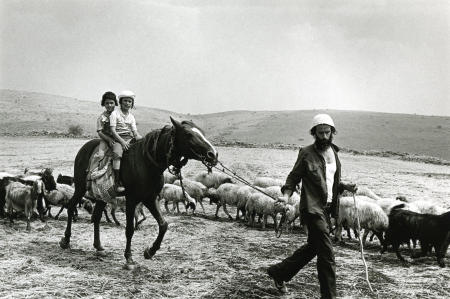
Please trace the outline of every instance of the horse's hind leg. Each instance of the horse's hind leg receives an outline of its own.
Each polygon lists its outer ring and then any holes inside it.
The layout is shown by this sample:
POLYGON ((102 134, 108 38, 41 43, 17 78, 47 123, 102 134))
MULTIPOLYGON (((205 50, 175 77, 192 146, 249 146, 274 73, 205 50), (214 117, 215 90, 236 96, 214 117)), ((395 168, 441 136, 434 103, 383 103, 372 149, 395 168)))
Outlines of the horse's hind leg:
POLYGON ((168 227, 168 224, 163 217, 161 213, 159 205, 156 201, 155 198, 150 199, 150 200, 143 202, 144 204, 149 210, 157 222, 159 227, 159 230, 158 235, 156 239, 152 245, 152 247, 147 247, 144 251, 144 256, 147 260, 148 259, 152 258, 158 249, 159 249, 163 239, 168 227))
POLYGON ((92 219, 94 223, 94 241, 93 245, 95 249, 96 248, 98 256, 99 255, 104 255, 104 249, 101 244, 100 237, 100 231, 99 226, 100 228, 100 222, 102 215, 102 213, 105 207, 106 203, 102 201, 97 201, 96 206, 95 204, 94 210, 92 215, 92 219))
POLYGON ((126 248, 124 254, 127 263, 126 268, 131 271, 134 267, 134 262, 132 258, 131 246, 131 242, 134 232, 134 217, 136 205, 134 201, 130 200, 127 197, 126 204, 126 240, 127 238, 126 244, 126 248))

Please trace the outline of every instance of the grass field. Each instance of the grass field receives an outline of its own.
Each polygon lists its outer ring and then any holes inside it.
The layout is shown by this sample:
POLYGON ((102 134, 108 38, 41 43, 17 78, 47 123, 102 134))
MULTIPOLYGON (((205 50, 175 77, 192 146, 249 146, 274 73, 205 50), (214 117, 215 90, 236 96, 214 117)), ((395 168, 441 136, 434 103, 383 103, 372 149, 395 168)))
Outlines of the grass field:
MULTIPOLYGON (((124 270, 125 227, 102 222, 101 233, 102 242, 107 251, 107 257, 97 257, 93 248, 93 227, 86 212, 81 211, 79 221, 74 224, 70 250, 63 250, 57 245, 64 232, 66 216, 64 211, 60 220, 48 220, 46 224, 36 220, 32 222, 32 231, 27 233, 24 220, 17 220, 12 227, 0 222, 0 298, 80 297, 101 298, 306 298, 317 298, 319 293, 315 259, 306 266, 288 285, 290 293, 284 296, 279 295, 264 271, 267 266, 284 258, 307 240, 299 228, 277 239, 272 229, 249 228, 243 223, 228 220, 221 210, 219 219, 214 219, 215 205, 206 205, 206 214, 198 209, 197 214, 165 215, 170 226, 161 248, 152 260, 144 260, 143 251, 156 237, 157 225, 146 210, 148 218, 134 235, 132 248, 138 267, 132 271, 124 270)), ((401 193, 412 200, 425 199, 450 209, 450 168, 446 166, 401 161, 387 158, 350 155, 342 153, 343 179, 370 188, 382 197, 393 197, 401 193)), ((378 243, 368 243, 366 250, 370 279, 380 298, 448 298, 450 294, 450 270, 438 268, 434 257, 419 258, 408 265, 401 264, 391 251, 380 256, 378 243)), ((55 173, 72 174, 73 159, 78 149, 86 140, 79 139, 25 138, 0 137, 0 170, 17 174, 27 167, 34 169, 53 167, 55 173)), ((269 176, 284 180, 295 160, 297 152, 291 150, 226 148, 218 148, 220 161, 251 181, 255 176, 269 176)), ((337 285, 339 297, 356 298, 373 297, 364 280, 364 269, 360 259, 357 241, 348 241, 346 246, 335 245, 338 278, 337 285)), ((184 176, 190 177, 204 168, 199 162, 191 161, 183 171, 184 176)), ((119 212, 119 221, 124 222, 124 215, 119 212)))

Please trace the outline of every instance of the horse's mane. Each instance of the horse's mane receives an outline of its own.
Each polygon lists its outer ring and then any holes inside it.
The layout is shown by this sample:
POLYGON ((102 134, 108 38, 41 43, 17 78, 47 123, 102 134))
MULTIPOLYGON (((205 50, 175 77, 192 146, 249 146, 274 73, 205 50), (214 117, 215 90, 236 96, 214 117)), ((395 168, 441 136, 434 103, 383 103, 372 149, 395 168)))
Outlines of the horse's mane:
MULTIPOLYGON (((162 128, 153 130, 148 133, 140 140, 135 143, 132 148, 133 148, 149 161, 152 165, 153 164, 159 168, 163 167, 158 162, 158 158, 162 154, 157 152, 157 149, 159 142, 166 138, 171 138, 172 131, 172 126, 167 125, 162 128)), ((168 150, 164 155, 166 158, 166 162, 169 154, 168 150)))

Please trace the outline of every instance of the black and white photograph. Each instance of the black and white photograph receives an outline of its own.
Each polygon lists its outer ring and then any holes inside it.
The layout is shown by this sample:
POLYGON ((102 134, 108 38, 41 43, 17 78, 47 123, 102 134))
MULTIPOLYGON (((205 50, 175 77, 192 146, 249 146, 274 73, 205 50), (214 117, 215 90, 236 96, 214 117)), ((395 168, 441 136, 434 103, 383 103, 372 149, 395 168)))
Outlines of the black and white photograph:
POLYGON ((342 0, 0 0, 0 298, 228 298, 450 298, 450 39, 450 1, 446 0, 342 0))

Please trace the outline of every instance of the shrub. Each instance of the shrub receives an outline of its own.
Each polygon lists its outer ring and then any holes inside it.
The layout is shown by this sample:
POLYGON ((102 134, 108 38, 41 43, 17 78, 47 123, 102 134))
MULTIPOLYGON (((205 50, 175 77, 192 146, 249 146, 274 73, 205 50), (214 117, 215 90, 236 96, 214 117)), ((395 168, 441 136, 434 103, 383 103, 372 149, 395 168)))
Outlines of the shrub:
POLYGON ((68 133, 72 135, 79 136, 81 136, 83 133, 83 127, 82 129, 81 125, 70 125, 68 129, 68 133))

